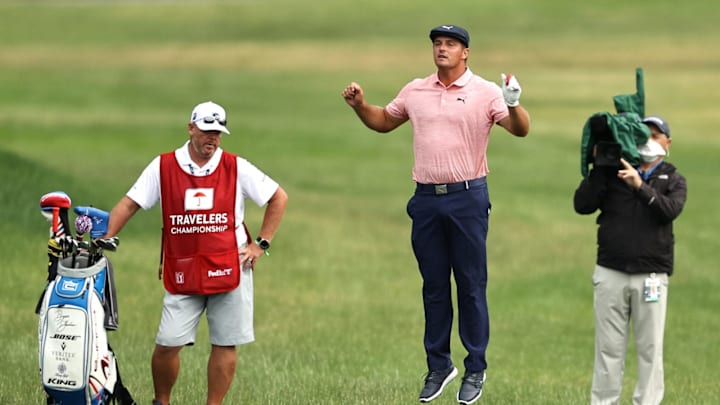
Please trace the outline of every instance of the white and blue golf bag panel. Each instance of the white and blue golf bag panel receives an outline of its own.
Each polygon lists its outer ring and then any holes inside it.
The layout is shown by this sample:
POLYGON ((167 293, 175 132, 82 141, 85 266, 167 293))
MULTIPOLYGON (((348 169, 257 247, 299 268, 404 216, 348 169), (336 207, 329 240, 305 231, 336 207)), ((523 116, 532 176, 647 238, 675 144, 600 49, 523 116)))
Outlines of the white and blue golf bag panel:
POLYGON ((41 377, 45 391, 60 405, 105 405, 111 396, 117 380, 115 357, 108 345, 106 331, 104 326, 105 312, 103 305, 108 263, 105 257, 88 266, 88 256, 81 255, 75 258, 66 257, 58 262, 58 275, 48 286, 41 308, 39 324, 39 356, 41 377))

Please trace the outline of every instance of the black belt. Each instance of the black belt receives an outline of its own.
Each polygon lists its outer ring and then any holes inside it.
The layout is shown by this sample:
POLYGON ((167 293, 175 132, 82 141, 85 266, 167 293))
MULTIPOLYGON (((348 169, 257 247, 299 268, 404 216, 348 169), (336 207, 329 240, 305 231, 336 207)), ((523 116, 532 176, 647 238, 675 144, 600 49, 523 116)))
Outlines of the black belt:
POLYGON ((473 188, 475 188, 486 185, 486 176, 474 179, 455 183, 441 184, 429 184, 417 183, 416 188, 416 193, 443 195, 473 188))

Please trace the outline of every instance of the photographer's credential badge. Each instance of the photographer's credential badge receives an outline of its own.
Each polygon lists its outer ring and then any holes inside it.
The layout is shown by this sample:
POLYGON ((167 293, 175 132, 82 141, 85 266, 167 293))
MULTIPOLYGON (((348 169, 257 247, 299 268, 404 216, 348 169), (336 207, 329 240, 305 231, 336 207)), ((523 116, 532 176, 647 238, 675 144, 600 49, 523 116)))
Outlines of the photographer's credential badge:
POLYGON ((646 278, 644 284, 644 292, 643 294, 645 302, 655 302, 659 301, 660 295, 660 282, 659 278, 657 278, 655 273, 651 273, 650 277, 646 278))

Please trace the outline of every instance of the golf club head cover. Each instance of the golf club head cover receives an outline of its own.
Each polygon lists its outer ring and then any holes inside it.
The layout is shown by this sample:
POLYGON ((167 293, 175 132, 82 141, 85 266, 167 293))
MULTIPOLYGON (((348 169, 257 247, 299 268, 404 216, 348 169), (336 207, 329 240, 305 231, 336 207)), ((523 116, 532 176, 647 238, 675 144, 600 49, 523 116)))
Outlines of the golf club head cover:
POLYGON ((60 258, 63 252, 62 253, 62 248, 60 244, 60 240, 55 238, 49 238, 48 243, 48 253, 49 257, 60 258))
POLYGON ((511 74, 507 75, 503 73, 501 75, 503 96, 507 106, 511 107, 515 107, 519 105, 519 100, 522 90, 520 85, 515 76, 511 74))
POLYGON ((41 210, 46 211, 50 211, 54 208, 63 208, 68 209, 71 205, 71 200, 69 196, 64 192, 60 191, 54 191, 43 195, 40 200, 40 206, 41 210))
POLYGON ((80 238, 85 234, 86 234, 92 230, 93 220, 88 216, 83 214, 76 217, 74 222, 76 234, 80 238))
POLYGON ((67 210, 71 205, 71 199, 64 191, 54 191, 43 195, 40 200, 40 205, 41 213, 47 220, 51 222, 51 236, 61 236, 65 234, 67 224, 64 220, 67 210))
POLYGON ((90 206, 76 206, 73 210, 78 215, 85 215, 91 218, 92 222, 92 228, 90 232, 91 239, 95 239, 104 236, 107 232, 109 216, 109 212, 90 206))

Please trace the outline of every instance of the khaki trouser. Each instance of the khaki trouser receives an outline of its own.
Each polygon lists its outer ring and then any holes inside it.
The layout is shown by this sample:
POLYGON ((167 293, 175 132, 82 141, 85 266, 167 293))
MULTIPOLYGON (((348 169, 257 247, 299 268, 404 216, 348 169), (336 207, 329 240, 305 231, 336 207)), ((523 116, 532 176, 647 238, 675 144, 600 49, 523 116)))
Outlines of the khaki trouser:
POLYGON ((630 324, 632 324, 637 353, 638 379, 633 396, 633 404, 642 405, 658 404, 662 401, 664 393, 663 342, 668 293, 668 275, 662 272, 656 275, 661 284, 659 301, 655 302, 645 302, 643 294, 645 280, 650 274, 630 274, 614 270, 597 265, 593 276, 595 325, 595 355, 591 395, 591 404, 618 404, 620 400, 630 324))

